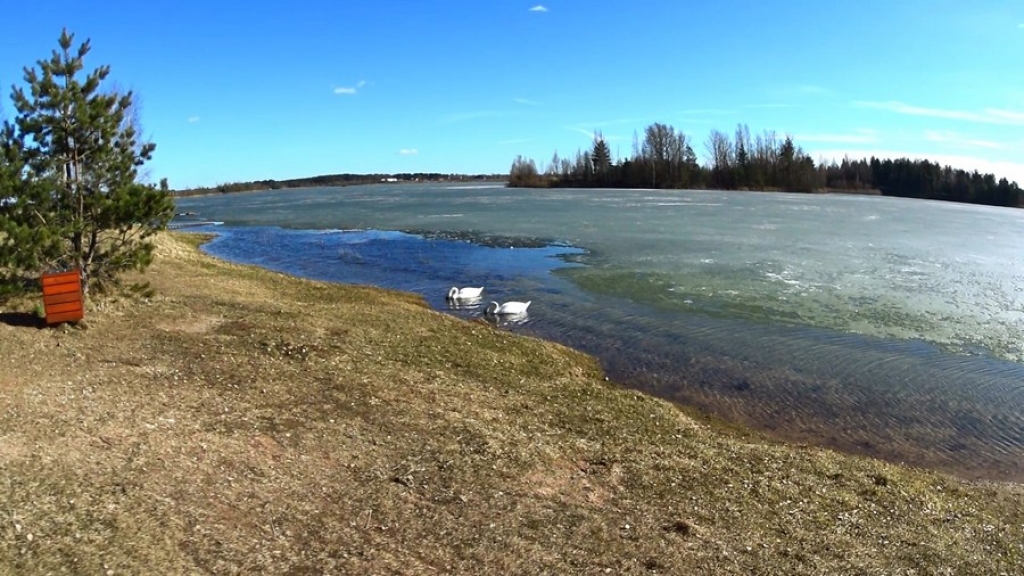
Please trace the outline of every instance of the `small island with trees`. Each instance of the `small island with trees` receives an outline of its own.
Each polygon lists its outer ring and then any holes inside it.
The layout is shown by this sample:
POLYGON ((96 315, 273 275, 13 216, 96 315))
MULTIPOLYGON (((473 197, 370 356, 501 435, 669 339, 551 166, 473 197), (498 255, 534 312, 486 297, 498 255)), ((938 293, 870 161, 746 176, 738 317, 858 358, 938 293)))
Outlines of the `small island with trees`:
POLYGON ((534 160, 519 156, 513 161, 508 180, 509 187, 550 187, 741 190, 807 192, 836 191, 879 194, 889 196, 942 200, 1007 207, 1024 207, 1024 195, 1017 184, 993 175, 956 169, 926 160, 898 159, 844 159, 840 162, 814 161, 789 135, 781 137, 771 130, 752 136, 747 125, 738 126, 733 137, 714 129, 705 141, 708 164, 699 164, 690 136, 666 124, 654 123, 644 129, 643 138, 634 135, 632 156, 614 161, 607 141, 598 131, 590 150, 578 151, 572 159, 559 157, 556 152, 544 170, 539 170, 534 160))

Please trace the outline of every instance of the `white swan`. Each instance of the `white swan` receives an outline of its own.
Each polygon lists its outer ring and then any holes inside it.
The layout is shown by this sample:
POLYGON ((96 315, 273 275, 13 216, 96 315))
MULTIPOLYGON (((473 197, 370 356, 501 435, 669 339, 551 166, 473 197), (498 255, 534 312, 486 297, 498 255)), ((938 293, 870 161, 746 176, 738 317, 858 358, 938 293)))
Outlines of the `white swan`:
POLYGON ((461 288, 453 287, 449 290, 448 297, 449 300, 467 299, 478 298, 480 297, 484 288, 482 287, 465 287, 461 288))
POLYGON ((524 314, 531 303, 531 301, 523 302, 512 301, 501 304, 492 301, 487 307, 485 311, 486 313, 496 315, 505 315, 524 314))

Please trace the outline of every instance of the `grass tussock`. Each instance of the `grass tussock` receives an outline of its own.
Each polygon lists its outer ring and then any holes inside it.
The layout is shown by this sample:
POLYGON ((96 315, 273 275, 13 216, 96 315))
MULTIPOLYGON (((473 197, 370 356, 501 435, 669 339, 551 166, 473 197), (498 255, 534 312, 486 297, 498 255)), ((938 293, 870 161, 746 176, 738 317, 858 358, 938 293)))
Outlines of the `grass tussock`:
MULTIPOLYGON (((780 445, 692 419, 670 404, 606 383, 595 360, 569 349, 431 311, 415 296, 371 288, 325 284, 217 261, 198 252, 196 236, 161 236, 159 258, 144 276, 156 293, 92 301, 83 326, 41 330, 16 321, 0 322, 0 573, 8 574, 992 574, 1024 572, 1024 495, 1019 486, 971 484, 944 476, 808 447, 780 445)), ((32 308, 26 299, 0 315, 10 321, 32 308)))

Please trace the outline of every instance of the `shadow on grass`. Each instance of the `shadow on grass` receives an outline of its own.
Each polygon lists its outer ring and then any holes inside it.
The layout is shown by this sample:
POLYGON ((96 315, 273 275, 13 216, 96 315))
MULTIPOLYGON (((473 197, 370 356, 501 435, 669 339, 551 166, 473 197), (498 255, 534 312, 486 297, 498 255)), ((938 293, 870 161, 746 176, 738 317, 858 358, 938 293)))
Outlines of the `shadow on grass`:
POLYGON ((0 323, 6 324, 11 326, 18 327, 43 328, 45 324, 44 320, 35 314, 23 312, 4 312, 0 314, 0 323))

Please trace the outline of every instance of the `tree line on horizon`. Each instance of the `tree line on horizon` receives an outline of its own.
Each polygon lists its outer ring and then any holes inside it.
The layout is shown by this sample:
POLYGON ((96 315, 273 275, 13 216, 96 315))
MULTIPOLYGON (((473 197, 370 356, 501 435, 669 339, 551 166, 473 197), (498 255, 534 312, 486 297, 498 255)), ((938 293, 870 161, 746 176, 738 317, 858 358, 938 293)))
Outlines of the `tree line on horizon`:
POLYGON ((655 123, 644 128, 643 137, 634 136, 632 156, 614 161, 605 138, 597 131, 591 149, 577 152, 573 158, 562 158, 556 153, 542 172, 533 160, 518 155, 513 161, 508 180, 509 187, 549 187, 705 189, 810 192, 827 190, 860 191, 892 196, 953 201, 997 206, 1018 207, 1024 205, 1024 195, 1016 183, 993 175, 956 169, 926 160, 896 159, 848 159, 816 162, 788 135, 780 137, 773 130, 752 135, 746 125, 739 125, 733 137, 719 130, 712 130, 704 144, 708 160, 703 164, 699 162, 690 136, 666 124, 655 123))
POLYGON ((174 196, 187 196, 269 190, 316 187, 338 187, 370 184, 383 182, 468 181, 503 179, 503 175, 420 173, 379 174, 354 174, 348 173, 282 180, 271 179, 220 184, 212 187, 200 187, 175 190, 174 196))

